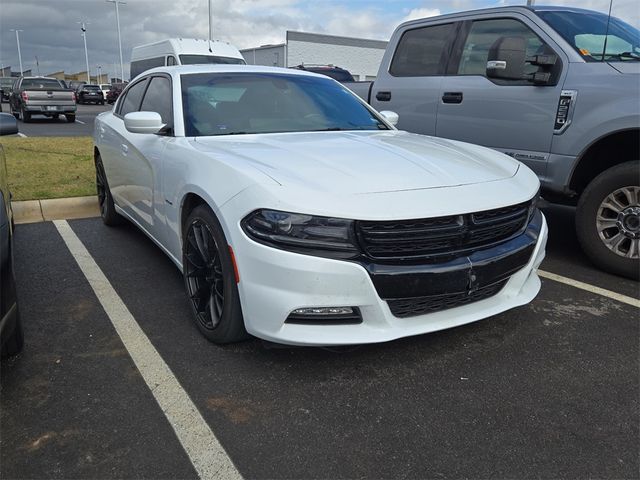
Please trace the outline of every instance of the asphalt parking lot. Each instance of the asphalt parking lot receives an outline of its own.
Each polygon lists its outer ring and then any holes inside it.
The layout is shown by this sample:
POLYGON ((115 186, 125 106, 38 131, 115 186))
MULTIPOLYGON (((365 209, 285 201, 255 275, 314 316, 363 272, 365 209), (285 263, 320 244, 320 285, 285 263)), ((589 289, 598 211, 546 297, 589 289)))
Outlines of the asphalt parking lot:
MULTIPOLYGON (((34 116, 30 123, 19 122, 19 130, 21 135, 30 137, 33 136, 61 136, 65 137, 72 136, 89 136, 93 134, 93 126, 95 117, 100 113, 111 109, 113 105, 99 105, 90 104, 86 105, 77 105, 77 111, 76 122, 72 123, 68 123, 63 115, 56 119, 49 118, 42 116, 34 116)), ((2 103, 3 112, 9 113, 9 105, 6 103, 2 103)))
MULTIPOLYGON (((335 350, 311 348, 267 348, 258 339, 220 348, 205 341, 192 324, 180 273, 152 242, 130 225, 112 229, 103 226, 98 218, 67 222, 202 416, 243 478, 638 478, 639 465, 638 369, 640 326, 637 307, 545 278, 540 295, 532 304, 464 327, 388 343, 335 350)), ((162 385, 148 386, 88 281, 53 222, 17 226, 15 239, 18 291, 26 338, 25 352, 1 363, 0 473, 3 478, 196 478, 196 469, 177 437, 178 425, 170 423, 155 398, 162 385)), ((594 270, 580 252, 571 225, 570 208, 547 208, 551 234, 544 270, 638 299, 638 284, 594 270)))

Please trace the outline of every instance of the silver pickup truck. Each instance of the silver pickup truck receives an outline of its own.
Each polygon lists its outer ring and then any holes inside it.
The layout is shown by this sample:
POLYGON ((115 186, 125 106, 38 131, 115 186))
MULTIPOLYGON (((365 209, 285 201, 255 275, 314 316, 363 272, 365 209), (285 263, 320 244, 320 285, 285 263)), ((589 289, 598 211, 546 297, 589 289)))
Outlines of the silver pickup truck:
POLYGON ((541 179, 544 197, 550 201, 576 205, 576 232, 583 249, 592 261, 605 270, 632 278, 640 277, 640 32, 625 22, 598 12, 574 8, 513 6, 465 12, 405 22, 392 35, 375 82, 344 83, 379 111, 389 110, 398 114, 400 129, 488 146, 520 160, 534 170, 541 179))
POLYGON ((68 122, 76 122, 76 100, 75 93, 71 90, 64 88, 57 79, 42 77, 21 77, 16 82, 9 98, 10 110, 13 115, 24 122, 30 122, 32 115, 42 115, 56 119, 63 114, 68 122))

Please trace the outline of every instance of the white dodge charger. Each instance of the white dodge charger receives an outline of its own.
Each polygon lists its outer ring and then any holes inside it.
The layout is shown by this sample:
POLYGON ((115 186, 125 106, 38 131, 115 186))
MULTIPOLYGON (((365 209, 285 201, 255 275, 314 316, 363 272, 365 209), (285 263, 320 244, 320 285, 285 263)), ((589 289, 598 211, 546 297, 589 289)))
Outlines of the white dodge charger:
POLYGON ((331 78, 297 70, 233 65, 160 67, 136 78, 121 95, 112 111, 97 116, 94 136, 98 194, 103 222, 111 226, 126 218, 148 235, 183 272, 186 291, 197 327, 209 340, 220 343, 237 341, 251 334, 280 344, 331 345, 379 342, 466 324, 530 302, 541 288, 536 271, 544 256, 547 236, 546 220, 536 206, 539 182, 535 174, 514 159, 483 147, 395 130, 396 114, 376 111, 331 78))

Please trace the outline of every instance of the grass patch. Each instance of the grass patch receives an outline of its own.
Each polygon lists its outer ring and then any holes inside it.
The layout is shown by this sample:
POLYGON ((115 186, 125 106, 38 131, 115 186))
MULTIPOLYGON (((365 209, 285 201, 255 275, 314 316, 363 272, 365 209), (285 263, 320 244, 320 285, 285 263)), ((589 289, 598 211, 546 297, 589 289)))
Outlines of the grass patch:
POLYGON ((91 137, 4 137, 0 141, 4 149, 7 161, 8 180, 14 200, 45 199, 92 195, 96 194, 93 154, 93 142, 91 137))

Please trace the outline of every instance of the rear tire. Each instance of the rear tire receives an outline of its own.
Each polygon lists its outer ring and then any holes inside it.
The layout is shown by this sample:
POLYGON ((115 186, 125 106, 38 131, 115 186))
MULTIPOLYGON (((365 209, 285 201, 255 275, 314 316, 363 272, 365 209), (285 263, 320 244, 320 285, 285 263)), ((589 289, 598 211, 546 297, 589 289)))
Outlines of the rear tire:
POLYGON ((226 239, 218 220, 207 205, 199 205, 191 212, 185 225, 183 237, 183 266, 185 287, 196 325, 202 335, 210 341, 219 344, 234 343, 245 339, 249 336, 245 328, 237 285, 234 266, 226 239))
POLYGON ((582 194, 578 203, 576 214, 576 232, 582 248, 591 261, 600 268, 605 271, 633 279, 640 280, 640 231, 638 223, 640 218, 640 169, 636 161, 621 164, 608 169, 593 179, 582 194))
POLYGON ((122 224, 124 218, 116 212, 114 202, 111 194, 103 164, 100 156, 98 155, 95 161, 96 175, 96 186, 102 222, 108 226, 116 226, 122 224))
POLYGON ((24 123, 28 123, 31 122, 31 113, 28 112, 24 110, 24 107, 22 107, 20 113, 21 118, 24 123))
POLYGON ((17 309, 15 319, 14 328, 9 338, 7 338, 2 347, 2 352, 1 356, 6 357, 15 355, 21 352, 23 348, 24 344, 24 334, 23 330, 20 315, 17 309))
POLYGON ((65 114, 66 121, 69 123, 74 123, 76 120, 76 115, 74 114, 65 114))

